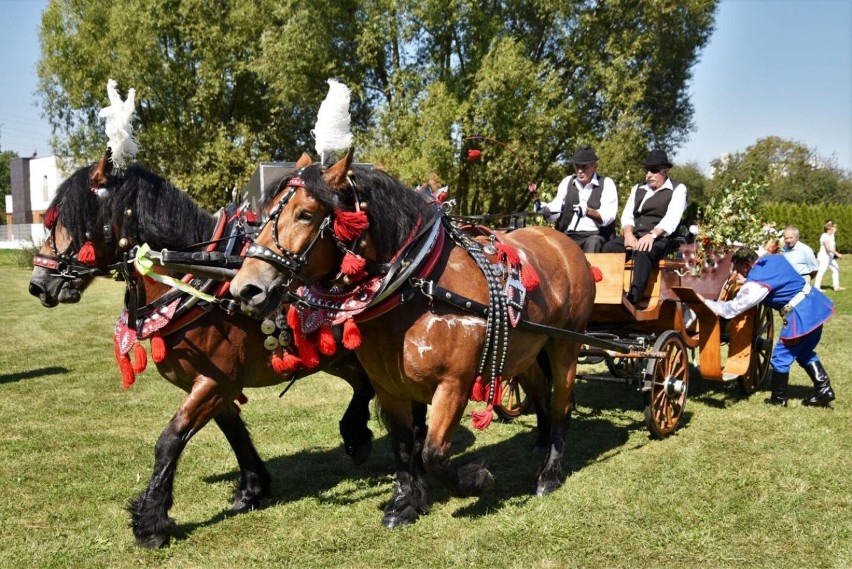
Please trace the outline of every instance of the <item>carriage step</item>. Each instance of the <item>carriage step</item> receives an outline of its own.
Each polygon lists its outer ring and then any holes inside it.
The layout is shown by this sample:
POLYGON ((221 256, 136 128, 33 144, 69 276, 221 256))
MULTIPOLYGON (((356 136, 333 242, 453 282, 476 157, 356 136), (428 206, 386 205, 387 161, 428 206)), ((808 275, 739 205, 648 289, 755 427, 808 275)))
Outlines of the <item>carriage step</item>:
POLYGON ((726 382, 733 381, 739 378, 740 376, 736 374, 730 373, 723 373, 722 378, 722 380, 726 382))

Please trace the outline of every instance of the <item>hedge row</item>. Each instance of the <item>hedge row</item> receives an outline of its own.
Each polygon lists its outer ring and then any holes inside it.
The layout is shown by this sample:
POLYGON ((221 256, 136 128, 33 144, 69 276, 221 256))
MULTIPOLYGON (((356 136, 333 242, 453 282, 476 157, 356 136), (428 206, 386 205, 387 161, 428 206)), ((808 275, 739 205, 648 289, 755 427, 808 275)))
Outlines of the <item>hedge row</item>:
POLYGON ((830 219, 838 226, 835 236, 837 249, 842 253, 852 252, 852 205, 847 205, 771 203, 761 204, 761 218, 773 222, 779 230, 791 224, 800 229, 800 239, 813 248, 816 253, 819 247, 819 239, 823 232, 825 222, 830 219))

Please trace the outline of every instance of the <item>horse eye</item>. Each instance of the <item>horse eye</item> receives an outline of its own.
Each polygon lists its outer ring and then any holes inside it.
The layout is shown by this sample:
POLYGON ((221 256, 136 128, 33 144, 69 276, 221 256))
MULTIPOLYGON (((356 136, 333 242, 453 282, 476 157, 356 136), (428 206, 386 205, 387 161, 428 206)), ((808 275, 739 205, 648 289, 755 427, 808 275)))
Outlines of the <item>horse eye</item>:
POLYGON ((297 214, 297 221, 308 222, 312 221, 313 217, 313 215, 310 211, 306 210, 303 210, 297 214))

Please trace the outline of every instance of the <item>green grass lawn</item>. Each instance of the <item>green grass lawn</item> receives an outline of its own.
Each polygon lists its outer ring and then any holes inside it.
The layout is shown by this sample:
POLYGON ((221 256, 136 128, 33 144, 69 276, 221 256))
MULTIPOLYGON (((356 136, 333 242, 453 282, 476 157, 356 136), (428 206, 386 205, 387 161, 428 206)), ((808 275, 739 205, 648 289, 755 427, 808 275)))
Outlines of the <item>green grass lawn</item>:
POLYGON ((298 384, 279 400, 277 387, 250 391, 242 413, 274 478, 272 499, 265 509, 234 517, 228 507, 238 474, 235 460, 216 426, 205 428, 190 442, 178 468, 172 512, 181 534, 167 550, 149 551, 135 547, 124 507, 145 486, 151 474, 154 443, 182 399, 182 393, 148 369, 129 390, 123 390, 112 350, 112 329, 123 299, 121 284, 99 279, 78 304, 46 310, 26 292, 30 271, 18 268, 7 251, 0 254, 0 431, 0 567, 463 567, 791 567, 852 567, 852 359, 849 354, 852 325, 852 261, 843 260, 841 279, 851 290, 827 293, 837 302, 837 315, 828 323, 819 351, 839 398, 830 409, 803 408, 798 400, 810 394, 810 381, 799 367, 791 373, 791 407, 783 409, 763 405, 765 390, 744 398, 737 386, 693 381, 683 428, 664 442, 650 440, 643 422, 641 397, 625 385, 580 381, 567 452, 568 479, 559 491, 542 499, 530 495, 539 460, 532 455, 534 418, 526 415, 513 423, 495 423, 485 432, 473 432, 466 418, 453 441, 458 455, 484 458, 496 476, 496 487, 482 499, 451 499, 438 483, 427 478, 433 511, 413 526, 390 531, 380 526, 381 509, 392 492, 392 460, 384 430, 375 419, 370 424, 377 436, 374 453, 364 466, 354 467, 342 450, 336 428, 351 393, 344 382, 321 374, 298 384))

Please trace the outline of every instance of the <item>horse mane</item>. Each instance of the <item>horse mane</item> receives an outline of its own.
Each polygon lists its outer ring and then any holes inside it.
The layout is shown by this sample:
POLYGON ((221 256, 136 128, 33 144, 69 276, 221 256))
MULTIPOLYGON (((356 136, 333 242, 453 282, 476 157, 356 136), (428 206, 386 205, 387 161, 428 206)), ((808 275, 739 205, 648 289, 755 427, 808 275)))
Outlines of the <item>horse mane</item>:
MULTIPOLYGON (((134 164, 116 175, 111 175, 105 187, 110 194, 104 200, 110 211, 110 221, 117 233, 116 238, 127 237, 139 244, 147 243, 154 249, 178 249, 210 239, 215 223, 212 215, 202 209, 184 192, 166 180, 138 164, 134 164)), ((78 170, 61 184, 50 207, 56 209, 59 221, 69 232, 77 247, 94 235, 103 235, 104 218, 102 214, 100 200, 90 188, 89 173, 93 163, 78 170)))
POLYGON ((425 223, 442 212, 437 203, 427 200, 425 195, 412 189, 397 179, 382 171, 363 166, 351 166, 349 179, 352 183, 340 192, 329 187, 322 178, 322 166, 314 164, 298 172, 294 172, 272 182, 265 191, 264 209, 268 205, 293 176, 298 175, 304 181, 306 189, 310 195, 328 209, 355 210, 355 201, 367 204, 366 211, 369 222, 368 230, 377 253, 376 262, 389 262, 405 243, 418 223, 425 223))

